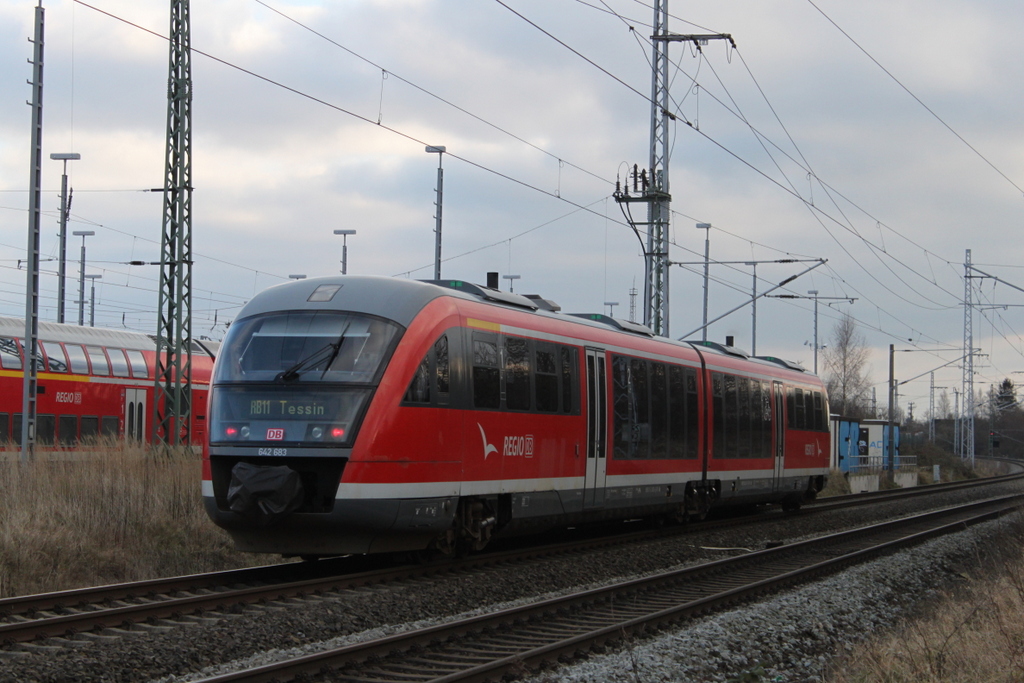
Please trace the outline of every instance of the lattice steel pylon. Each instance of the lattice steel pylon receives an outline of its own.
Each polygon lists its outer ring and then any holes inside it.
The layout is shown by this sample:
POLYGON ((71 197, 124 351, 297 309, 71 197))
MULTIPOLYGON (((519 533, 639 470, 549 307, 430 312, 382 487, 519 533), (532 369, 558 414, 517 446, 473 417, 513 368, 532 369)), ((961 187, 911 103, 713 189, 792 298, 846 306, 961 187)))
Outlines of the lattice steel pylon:
POLYGON ((652 42, 652 80, 650 150, 648 202, 648 235, 647 250, 648 262, 644 301, 644 323, 657 334, 667 336, 669 332, 669 288, 668 235, 671 197, 669 193, 669 97, 668 12, 668 0, 655 0, 652 42))
POLYGON ((192 266, 191 231, 191 105, 192 98, 189 0, 171 0, 167 132, 163 224, 161 247, 157 342, 156 390, 153 410, 156 435, 170 445, 188 443, 191 406, 191 357, 192 345, 191 322, 191 270, 192 266))
POLYGON ((974 354, 972 314, 973 308, 973 289, 972 280, 974 276, 971 261, 971 250, 967 248, 965 256, 964 334, 964 352, 962 382, 962 403, 960 437, 957 450, 962 460, 968 460, 973 467, 975 455, 975 410, 973 358, 974 354))

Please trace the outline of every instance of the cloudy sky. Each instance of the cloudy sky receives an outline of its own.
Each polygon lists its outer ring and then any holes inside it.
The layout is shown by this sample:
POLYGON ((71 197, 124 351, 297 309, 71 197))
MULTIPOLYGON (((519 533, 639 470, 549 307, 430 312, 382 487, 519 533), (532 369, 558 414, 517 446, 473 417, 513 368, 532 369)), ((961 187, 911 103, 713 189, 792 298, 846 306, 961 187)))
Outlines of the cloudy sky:
MULTIPOLYGON (((340 271, 341 229, 357 230, 348 240, 348 273, 431 278, 437 155, 424 152, 424 145, 444 145, 444 276, 482 282, 487 271, 519 275, 515 291, 542 294, 572 312, 609 310, 628 318, 631 287, 643 291, 643 256, 611 192, 631 164, 648 164, 651 9, 645 0, 216 0, 192 3, 193 163, 194 334, 219 338, 246 299, 293 274, 324 275, 340 271)), ((957 359, 962 353, 965 249, 980 270, 1002 279, 975 279, 974 343, 987 355, 975 361, 980 389, 1024 369, 1022 244, 1024 216, 1024 65, 1018 39, 1024 24, 1024 4, 1007 0, 736 0, 672 1, 670 30, 680 33, 731 33, 738 49, 713 41, 699 54, 679 43, 672 46, 671 260, 671 336, 686 336, 701 325, 702 273, 704 222, 710 223, 711 258, 711 267, 710 317, 714 318, 749 299, 753 273, 741 262, 823 258, 829 261, 775 293, 831 297, 819 300, 818 342, 825 345, 841 312, 851 313, 872 349, 871 377, 884 404, 889 344, 924 351, 896 356, 897 377, 905 380, 957 359)), ((77 151, 83 158, 68 165, 73 195, 71 230, 96 230, 88 240, 88 272, 103 275, 97 286, 96 325, 154 331, 158 270, 125 262, 159 259, 162 194, 165 137, 169 3, 146 0, 49 0, 46 8, 41 319, 56 320, 58 221, 61 165, 48 154, 77 151)), ((31 46, 35 0, 0 1, 0 314, 23 317, 29 171, 31 46)), ((813 364, 814 303, 807 299, 760 299, 756 351, 813 364)), ((710 326, 708 337, 751 348, 750 306, 710 326)), ((759 292, 805 270, 809 264, 764 263, 757 268, 759 292)), ((921 417, 928 410, 928 374, 902 387, 903 405, 921 417)), ((69 301, 76 300, 80 238, 69 239, 69 301)), ((936 371, 936 385, 959 389, 961 375, 956 362, 936 371)))

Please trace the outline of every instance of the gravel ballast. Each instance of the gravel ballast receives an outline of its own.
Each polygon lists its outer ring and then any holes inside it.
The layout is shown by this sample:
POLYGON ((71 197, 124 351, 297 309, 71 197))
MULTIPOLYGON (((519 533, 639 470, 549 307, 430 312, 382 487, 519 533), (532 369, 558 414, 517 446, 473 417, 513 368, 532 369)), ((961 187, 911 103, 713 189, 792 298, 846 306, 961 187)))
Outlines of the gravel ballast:
MULTIPOLYGON (((732 547, 762 548, 771 541, 794 540, 910 513, 913 503, 894 503, 812 515, 788 517, 735 530, 692 534, 642 545, 615 548, 587 555, 542 560, 347 592, 332 598, 295 601, 278 607, 240 608, 233 615, 219 616, 165 631, 152 630, 83 645, 22 654, 0 651, 0 681, 96 681, 187 680, 206 668, 243 660, 250 666, 267 661, 266 651, 318 649, 333 638, 355 639, 433 623, 496 604, 509 604, 669 568, 717 559, 733 552, 708 549, 732 547)), ((921 600, 934 599, 936 590, 958 580, 961 572, 975 565, 978 552, 999 536, 998 523, 990 523, 797 589, 768 600, 705 619, 688 628, 633 642, 621 654, 593 655, 574 667, 539 674, 534 681, 691 680, 723 681, 759 669, 786 681, 814 680, 826 671, 831 656, 860 635, 894 624, 921 600)), ((946 504, 993 494, 966 493, 945 498, 946 504)))

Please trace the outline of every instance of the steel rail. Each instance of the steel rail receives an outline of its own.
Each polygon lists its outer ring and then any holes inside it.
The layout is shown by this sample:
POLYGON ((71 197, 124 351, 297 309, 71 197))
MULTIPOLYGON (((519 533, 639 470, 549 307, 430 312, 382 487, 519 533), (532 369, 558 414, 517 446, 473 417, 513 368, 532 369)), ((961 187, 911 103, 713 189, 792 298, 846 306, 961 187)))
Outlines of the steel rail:
POLYGON ((685 569, 680 569, 458 621, 303 656, 289 660, 203 679, 200 683, 250 683, 285 680, 298 675, 314 675, 329 670, 329 680, 392 681, 397 672, 431 683, 492 680, 511 670, 535 666, 647 628, 677 621, 816 577, 874 557, 1019 510, 1024 500, 1024 493, 932 512, 685 569), (489 638, 498 642, 489 662, 479 663, 489 638), (688 596, 667 607, 661 606, 671 590, 688 596), (644 596, 655 598, 645 614, 634 614, 644 596), (625 618, 608 619, 609 612, 629 612, 625 618), (729 581, 730 571, 744 580, 729 581), (551 635, 557 631, 569 632, 568 636, 551 635), (588 622, 599 626, 577 626, 588 622))
MULTIPOLYGON (((708 532, 746 524, 777 521, 785 515, 781 513, 752 517, 743 517, 657 530, 648 529, 621 534, 494 552, 425 564, 381 566, 376 558, 334 558, 317 562, 292 563, 127 583, 0 599, 0 615, 8 620, 0 625, 0 643, 25 642, 42 638, 61 637, 98 629, 119 628, 154 619, 173 619, 234 606, 305 597, 377 584, 574 553, 580 553, 696 532, 708 532), (180 595, 200 591, 199 595, 180 595)), ((1012 475, 910 489, 855 496, 840 496, 806 507, 801 515, 925 494, 1013 481, 1024 475, 1012 475)))

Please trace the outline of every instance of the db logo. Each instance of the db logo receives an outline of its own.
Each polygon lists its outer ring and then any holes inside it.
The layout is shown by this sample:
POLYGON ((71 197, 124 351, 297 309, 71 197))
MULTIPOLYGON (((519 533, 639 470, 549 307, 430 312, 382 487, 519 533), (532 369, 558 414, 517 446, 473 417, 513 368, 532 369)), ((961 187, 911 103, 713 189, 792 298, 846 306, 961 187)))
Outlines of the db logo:
POLYGON ((285 436, 285 430, 282 428, 271 428, 267 430, 266 436, 266 440, 283 440, 285 436))

